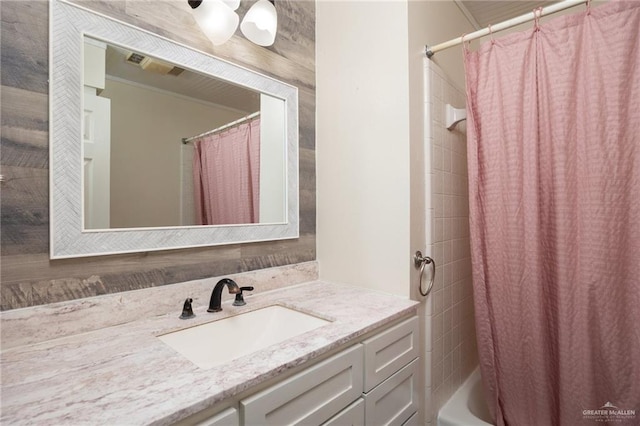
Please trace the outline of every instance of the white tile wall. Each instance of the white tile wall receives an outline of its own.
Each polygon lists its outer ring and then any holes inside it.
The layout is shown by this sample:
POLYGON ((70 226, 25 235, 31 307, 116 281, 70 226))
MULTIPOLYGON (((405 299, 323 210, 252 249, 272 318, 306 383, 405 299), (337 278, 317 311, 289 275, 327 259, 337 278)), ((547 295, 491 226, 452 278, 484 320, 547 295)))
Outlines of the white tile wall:
POLYGON ((477 365, 477 353, 472 295, 468 213, 467 159, 466 152, 466 123, 462 122, 452 131, 448 131, 444 123, 445 104, 449 103, 458 109, 465 106, 465 94, 453 85, 435 64, 425 60, 425 124, 425 146, 430 154, 431 168, 427 179, 430 183, 430 202, 426 218, 431 221, 431 233, 427 232, 427 241, 432 243, 427 249, 438 265, 434 288, 428 301, 431 305, 427 312, 427 332, 425 337, 430 340, 426 345, 428 359, 426 381, 427 421, 435 425, 438 411, 477 365))

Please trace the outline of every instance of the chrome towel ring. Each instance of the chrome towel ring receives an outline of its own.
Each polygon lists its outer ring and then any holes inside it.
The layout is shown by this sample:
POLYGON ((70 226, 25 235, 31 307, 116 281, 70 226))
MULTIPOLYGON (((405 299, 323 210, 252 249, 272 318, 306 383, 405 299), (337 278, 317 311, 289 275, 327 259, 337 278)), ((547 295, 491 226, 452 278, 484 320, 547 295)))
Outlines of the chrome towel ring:
POLYGON ((434 282, 436 271, 436 266, 435 262, 431 257, 422 255, 421 251, 417 250, 414 256, 414 265, 416 269, 420 268, 419 281, 419 291, 422 296, 426 297, 431 292, 434 282), (430 263, 432 271, 431 278, 427 290, 423 292, 422 281, 423 275, 425 268, 430 263))

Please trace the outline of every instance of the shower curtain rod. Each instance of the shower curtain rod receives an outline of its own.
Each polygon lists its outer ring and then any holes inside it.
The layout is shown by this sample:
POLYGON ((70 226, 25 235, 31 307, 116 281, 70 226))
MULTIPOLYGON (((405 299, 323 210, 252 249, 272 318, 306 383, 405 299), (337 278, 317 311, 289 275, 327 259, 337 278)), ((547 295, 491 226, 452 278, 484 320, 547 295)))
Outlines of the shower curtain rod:
POLYGON ((498 23, 454 39, 436 45, 432 47, 425 46, 426 57, 431 58, 437 52, 461 44, 464 36, 464 41, 470 41, 488 35, 493 32, 504 30, 515 26, 524 23, 534 20, 537 15, 541 17, 550 14, 576 6, 581 4, 588 3, 588 0, 564 0, 541 9, 539 13, 530 12, 526 14, 498 23))
POLYGON ((260 111, 253 113, 234 121, 219 127, 200 134, 198 135, 186 138, 182 138, 182 143, 187 144, 195 139, 216 133, 242 123, 246 121, 250 120, 260 115, 260 111))

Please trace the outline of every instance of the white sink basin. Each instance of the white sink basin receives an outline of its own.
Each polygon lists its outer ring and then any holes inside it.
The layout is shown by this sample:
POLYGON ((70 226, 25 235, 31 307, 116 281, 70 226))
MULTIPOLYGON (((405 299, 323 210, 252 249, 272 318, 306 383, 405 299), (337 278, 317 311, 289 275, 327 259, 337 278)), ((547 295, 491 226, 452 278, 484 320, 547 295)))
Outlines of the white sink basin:
POLYGON ((331 322, 299 311, 279 306, 270 306, 252 311, 159 336, 158 338, 201 368, 208 369, 283 341, 322 326, 331 322))

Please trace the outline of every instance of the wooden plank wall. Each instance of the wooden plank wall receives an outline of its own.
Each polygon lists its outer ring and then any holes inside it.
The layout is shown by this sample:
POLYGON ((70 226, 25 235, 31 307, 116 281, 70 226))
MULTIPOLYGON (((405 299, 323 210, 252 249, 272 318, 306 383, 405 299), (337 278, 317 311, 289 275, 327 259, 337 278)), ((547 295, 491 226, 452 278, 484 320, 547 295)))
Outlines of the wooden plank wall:
MULTIPOLYGON (((98 1, 78 1, 84 6, 289 83, 299 87, 300 121, 300 239, 291 240, 75 259, 49 260, 48 131, 48 21, 49 5, 47 1, 2 0, 0 4, 1 28, 1 135, 0 164, 5 180, 0 187, 1 232, 0 236, 1 264, 0 310, 5 310, 174 283, 183 281, 314 260, 316 256, 315 239, 315 2, 307 0, 277 0, 279 28, 275 44, 268 48, 257 46, 246 40, 239 32, 223 46, 214 47, 202 33, 191 16, 187 2, 154 0, 98 1)), ((254 0, 243 0, 239 12, 242 17, 254 0)))

